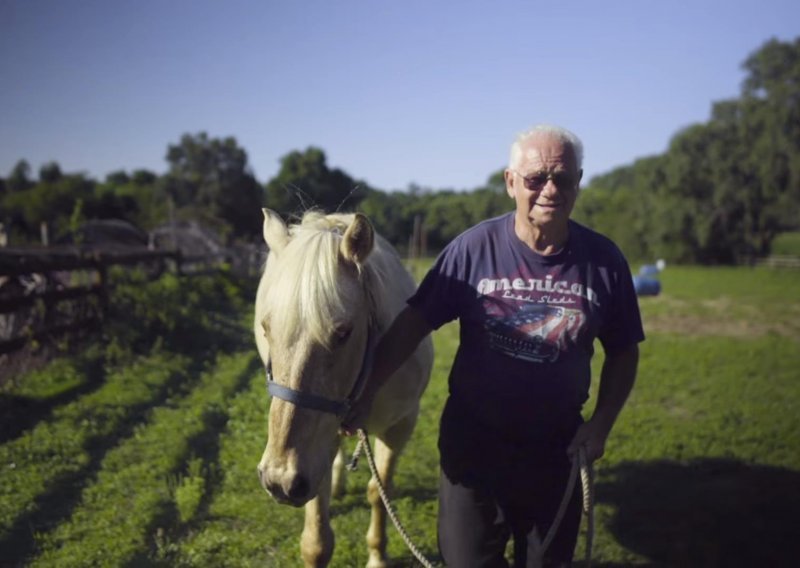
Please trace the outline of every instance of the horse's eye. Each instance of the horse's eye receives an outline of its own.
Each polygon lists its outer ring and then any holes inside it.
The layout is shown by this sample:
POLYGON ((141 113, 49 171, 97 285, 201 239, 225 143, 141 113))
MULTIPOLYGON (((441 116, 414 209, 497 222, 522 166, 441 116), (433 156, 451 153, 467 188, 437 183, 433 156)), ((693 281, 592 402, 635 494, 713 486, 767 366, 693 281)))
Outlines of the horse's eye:
POLYGON ((341 345, 345 343, 351 335, 352 331, 352 326, 337 326, 334 332, 335 340, 337 345, 341 345))

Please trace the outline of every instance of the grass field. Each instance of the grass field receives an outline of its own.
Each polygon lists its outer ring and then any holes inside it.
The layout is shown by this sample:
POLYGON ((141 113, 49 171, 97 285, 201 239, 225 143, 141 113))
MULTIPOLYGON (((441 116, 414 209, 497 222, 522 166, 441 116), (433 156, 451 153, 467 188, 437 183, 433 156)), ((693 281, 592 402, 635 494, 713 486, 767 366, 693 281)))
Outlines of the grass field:
MULTIPOLYGON (((239 351, 214 340, 200 341, 202 352, 168 338, 148 347, 132 360, 110 359, 96 346, 7 384, 0 396, 3 409, 18 409, 3 416, 0 453, 0 565, 73 566, 300 566, 298 543, 303 511, 275 504, 261 489, 254 471, 265 445, 268 404, 262 373, 242 320, 233 318, 242 331, 239 351)), ((597 464, 597 531, 594 550, 595 566, 796 566, 800 554, 800 271, 741 268, 668 267, 662 275, 663 295, 640 299, 646 330, 637 385, 609 441, 605 457, 597 464)), ((395 506, 413 538, 429 557, 436 557, 437 422, 446 394, 446 379, 457 342, 457 325, 448 325, 435 333, 436 360, 432 382, 424 397, 420 422, 396 475, 395 506)), ((337 544, 332 566, 350 567, 366 564, 365 532, 369 513, 364 494, 368 475, 365 464, 348 478, 346 494, 332 506, 337 544)), ((389 551, 397 566, 416 565, 391 526, 389 551)), ((197 334, 218 334, 229 328, 212 318, 206 327, 182 324, 197 334)), ((599 349, 594 368, 600 368, 602 356, 599 349)), ((582 538, 575 558, 582 558, 582 538)))
POLYGON ((779 255, 791 255, 800 256, 800 232, 795 231, 778 234, 772 244, 772 254, 779 255))

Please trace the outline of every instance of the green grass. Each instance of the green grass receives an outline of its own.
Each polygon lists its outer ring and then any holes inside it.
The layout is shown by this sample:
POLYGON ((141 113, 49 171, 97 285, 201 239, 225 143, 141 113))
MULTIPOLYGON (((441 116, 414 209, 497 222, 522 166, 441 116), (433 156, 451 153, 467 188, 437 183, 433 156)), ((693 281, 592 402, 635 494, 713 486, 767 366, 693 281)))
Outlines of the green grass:
MULTIPOLYGON (((605 459, 598 463, 598 531, 594 559, 616 565, 646 564, 692 566, 721 566, 790 565, 800 551, 795 537, 800 526, 793 512, 800 504, 800 419, 796 410, 800 401, 800 297, 795 293, 800 283, 799 271, 739 268, 668 267, 661 276, 663 295, 640 300, 648 340, 642 344, 638 383, 608 442, 605 459)), ((596 377, 602 360, 600 355, 594 365, 596 377)), ((586 414, 593 405, 595 381, 586 414)))
MULTIPOLYGON (((800 271, 741 268, 668 267, 661 276, 663 295, 640 300, 646 329, 637 384, 597 466, 597 531, 593 558, 597 566, 792 566, 800 555, 800 412, 800 295, 800 271)), ((301 566, 298 541, 304 512, 277 504, 262 491, 254 471, 266 444, 268 401, 261 371, 249 371, 242 391, 194 378, 171 397, 136 404, 137 428, 92 417, 132 413, 125 393, 117 391, 117 411, 106 414, 103 394, 123 371, 111 370, 88 382, 80 375, 80 361, 60 363, 65 378, 63 384, 36 373, 17 382, 17 395, 52 404, 49 411, 0 446, 0 519, 20 538, 32 518, 39 532, 32 562, 44 565, 225 566, 301 566), (52 501, 53 482, 42 482, 41 475, 81 484, 73 500, 48 513, 40 507, 52 501), (205 420, 207 395, 227 420, 205 420), (106 441, 101 454, 86 453, 87 438, 106 441), (198 450, 186 441, 200 436, 207 450, 198 450), (76 416, 77 404, 88 414, 76 416)), ((437 436, 439 415, 446 395, 447 377, 458 339, 458 326, 452 323, 433 334, 437 355, 431 384, 423 398, 420 422, 397 470, 395 502, 406 528, 427 555, 436 557, 437 436)), ((365 495, 368 472, 364 462, 348 479, 344 496, 333 504, 336 547, 332 566, 360 566, 366 562, 365 532, 370 514, 365 495)), ((395 530, 389 526, 389 552, 398 567, 416 565, 395 530)), ((125 375, 140 377, 171 369, 169 353, 146 371, 125 375)), ((182 342, 164 341, 166 347, 186 351, 182 342)), ((603 360, 600 349, 593 365, 596 375, 603 360)), ((596 390, 596 380, 585 413, 590 414, 596 390)), ((583 558, 581 539, 575 558, 583 558)), ((214 338, 205 338, 202 345, 214 345, 214 338)))
POLYGON ((74 509, 71 517, 39 542, 42 553, 32 565, 39 566, 74 566, 103 564, 120 565, 138 561, 137 556, 147 558, 150 539, 157 533, 159 521, 180 520, 181 512, 190 511, 189 517, 193 516, 202 499, 205 479, 201 459, 192 455, 201 449, 203 435, 215 434, 228 417, 227 401, 252 366, 253 354, 242 354, 233 357, 221 357, 219 362, 201 376, 189 394, 175 398, 151 410, 146 418, 131 435, 106 454, 101 463, 97 479, 82 492, 80 504, 74 509))
POLYGON ((187 364, 186 360, 156 352, 129 367, 109 373, 102 388, 54 410, 53 414, 19 437, 0 446, 0 462, 3 466, 0 488, 0 542, 6 550, 14 548, 27 533, 28 526, 38 524, 32 519, 46 520, 50 505, 60 501, 65 494, 75 492, 83 475, 96 467, 97 457, 135 425, 142 412, 168 395, 169 391, 178 387, 179 380, 187 378, 182 373, 187 364))
POLYGON ((798 285, 800 281, 800 271, 763 268, 735 267, 667 267, 660 277, 663 292, 660 296, 641 298, 640 303, 646 330, 650 332, 751 338, 771 334, 799 339, 800 335, 800 302, 798 298, 798 285))
MULTIPOLYGON (((671 267, 663 274, 664 296, 641 299, 649 338, 643 345, 638 384, 610 439, 606 456, 598 465, 597 533, 594 554, 596 565, 757 565, 764 555, 780 566, 793 551, 794 539, 785 535, 798 525, 788 513, 800 504, 800 420, 794 410, 800 402, 800 342, 790 315, 799 307, 796 293, 800 273, 754 269, 710 269, 695 267, 671 267), (767 307, 776 319, 771 326, 759 327, 740 318, 767 307), (742 310, 725 310, 720 295, 742 310), (697 316, 709 320, 702 329, 693 325, 697 316), (761 554, 758 542, 770 543, 767 555, 761 554), (689 325, 672 325, 685 319, 689 325)), ((248 460, 226 462, 222 468, 229 472, 209 511, 190 539, 176 544, 178 564, 193 566, 299 566, 298 538, 302 527, 302 511, 278 505, 261 492, 252 472, 265 445, 266 395, 259 379, 238 407, 222 442, 224 456, 248 456, 248 460)), ((419 425, 398 470, 396 504, 404 524, 426 554, 436 556, 437 421, 446 393, 446 379, 458 339, 457 325, 448 325, 434 334, 437 355, 432 382, 424 397, 419 425)), ((338 538, 333 566, 357 566, 366 563, 364 535, 369 515, 364 493, 367 477, 363 469, 348 479, 346 496, 334 504, 334 529, 338 538)), ((391 526, 389 551, 399 567, 416 565, 391 526)), ((575 557, 582 558, 582 540, 575 557)), ((593 366, 599 371, 601 353, 593 366)))
POLYGON ((800 231, 795 231, 793 232, 785 232, 777 235, 772 243, 771 251, 773 255, 787 255, 800 256, 800 231))
POLYGON ((237 395, 230 404, 230 418, 220 439, 218 468, 222 476, 221 482, 213 488, 208 509, 199 515, 187 533, 167 536, 162 547, 167 564, 173 566, 292 566, 298 559, 296 539, 302 527, 301 511, 286 507, 279 507, 269 500, 261 488, 256 475, 256 467, 266 442, 267 406, 264 378, 259 374, 250 381, 248 388, 237 395))

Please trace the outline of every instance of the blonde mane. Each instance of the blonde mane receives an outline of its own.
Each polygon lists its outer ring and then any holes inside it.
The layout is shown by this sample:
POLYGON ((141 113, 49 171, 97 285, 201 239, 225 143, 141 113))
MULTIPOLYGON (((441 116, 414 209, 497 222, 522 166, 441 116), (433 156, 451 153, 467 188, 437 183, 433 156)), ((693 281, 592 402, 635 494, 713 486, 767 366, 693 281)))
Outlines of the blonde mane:
POLYGON ((381 279, 378 271, 368 266, 358 266, 358 287, 340 285, 346 267, 339 260, 339 249, 343 235, 354 216, 345 214, 326 215, 312 210, 304 215, 301 222, 289 227, 291 238, 274 263, 268 263, 267 267, 270 284, 265 299, 265 305, 271 326, 282 329, 284 333, 293 334, 302 327, 311 334, 315 341, 328 346, 332 335, 331 325, 346 320, 348 307, 357 303, 358 299, 354 294, 360 294, 366 291, 370 314, 374 315, 375 302, 370 284, 374 278, 381 279))

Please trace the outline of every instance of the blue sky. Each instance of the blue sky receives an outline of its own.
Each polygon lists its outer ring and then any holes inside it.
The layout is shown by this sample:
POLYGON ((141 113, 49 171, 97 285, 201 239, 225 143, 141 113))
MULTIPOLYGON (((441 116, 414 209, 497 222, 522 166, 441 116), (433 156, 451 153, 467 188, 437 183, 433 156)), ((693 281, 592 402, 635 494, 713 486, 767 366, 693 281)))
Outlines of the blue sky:
POLYGON ((0 0, 0 175, 6 176, 18 159, 26 158, 37 173, 40 165, 55 159, 66 172, 82 171, 100 180, 113 170, 146 168, 163 174, 167 146, 178 142, 182 134, 204 131, 215 137, 233 136, 246 151, 257 178, 263 183, 277 172, 281 155, 313 144, 325 150, 330 165, 383 190, 405 189, 412 182, 429 188, 476 188, 507 161, 508 148, 517 133, 538 122, 560 124, 575 131, 585 142, 585 178, 665 150, 672 135, 682 127, 707 120, 712 102, 739 96, 745 58, 773 36, 787 42, 800 35, 800 4, 797 0, 597 1, 430 1, 335 0, 319 1, 163 0, 0 0))

